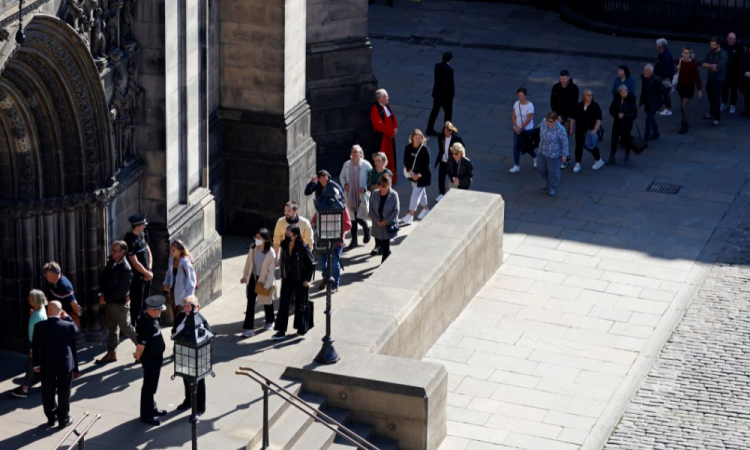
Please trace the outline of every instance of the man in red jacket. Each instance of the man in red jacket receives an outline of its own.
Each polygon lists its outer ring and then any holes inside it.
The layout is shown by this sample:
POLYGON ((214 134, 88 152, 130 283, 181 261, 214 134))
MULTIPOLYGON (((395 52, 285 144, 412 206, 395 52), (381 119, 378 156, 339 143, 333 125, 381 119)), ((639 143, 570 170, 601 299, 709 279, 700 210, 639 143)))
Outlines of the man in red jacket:
POLYGON ((395 115, 391 107, 388 102, 389 98, 385 89, 378 89, 375 94, 376 96, 376 101, 371 110, 370 117, 374 130, 374 142, 371 150, 374 154, 379 151, 386 154, 388 161, 387 167, 393 174, 392 181, 395 185, 397 177, 395 146, 395 138, 398 128, 398 123, 395 115))

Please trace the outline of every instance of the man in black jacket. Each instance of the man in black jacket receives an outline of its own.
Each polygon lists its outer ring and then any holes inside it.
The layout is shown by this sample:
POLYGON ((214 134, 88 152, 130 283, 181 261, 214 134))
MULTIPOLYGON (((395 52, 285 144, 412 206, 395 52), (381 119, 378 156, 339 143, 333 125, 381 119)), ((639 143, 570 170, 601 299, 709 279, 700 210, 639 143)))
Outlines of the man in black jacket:
POLYGON ((100 364, 116 361, 116 349, 119 342, 119 331, 121 331, 135 343, 136 339, 136 333, 134 328, 131 324, 129 294, 132 277, 132 270, 125 257, 129 246, 123 241, 115 241, 112 245, 112 254, 100 276, 100 286, 99 301, 100 307, 105 308, 106 325, 108 332, 108 353, 102 358, 94 362, 100 364))
MULTIPOLYGON (((579 94, 579 88, 573 81, 567 69, 563 69, 560 73, 559 78, 559 82, 554 85, 552 89, 550 102, 551 108, 558 116, 558 120, 564 127, 566 132, 570 133, 570 129, 571 121, 573 117, 578 100, 579 94)), ((560 167, 564 169, 568 163, 563 163, 560 167)))
POLYGON ((660 78, 654 75, 653 65, 647 64, 644 68, 641 79, 642 83, 642 88, 639 105, 643 105, 646 113, 645 133, 643 137, 644 149, 647 145, 649 140, 657 140, 660 135, 657 123, 656 124, 655 116, 661 108, 663 104, 663 99, 664 87, 660 78))
POLYGON ((432 93, 433 101, 433 106, 428 120, 427 133, 429 135, 437 136, 438 132, 434 130, 434 125, 440 109, 444 109, 444 121, 452 121, 452 114, 453 100, 455 92, 454 78, 453 69, 449 66, 453 56, 451 52, 445 52, 442 57, 442 62, 435 65, 434 74, 434 84, 432 93))
POLYGON ((742 60, 744 52, 743 46, 738 42, 736 34, 731 31, 727 36, 726 43, 723 47, 728 57, 726 74, 722 91, 722 98, 721 111, 725 111, 728 109, 730 114, 735 114, 740 81, 743 75, 742 70, 742 60))
POLYGON ((79 330, 73 321, 63 310, 61 303, 57 301, 51 301, 48 307, 48 320, 35 324, 32 357, 34 371, 40 373, 43 405, 44 412, 48 420, 47 425, 52 427, 57 420, 61 429, 71 424, 73 419, 69 416, 70 406, 70 394, 72 379, 72 373, 75 367, 73 355, 74 349, 74 340, 79 330), (54 396, 57 395, 57 403, 54 396))

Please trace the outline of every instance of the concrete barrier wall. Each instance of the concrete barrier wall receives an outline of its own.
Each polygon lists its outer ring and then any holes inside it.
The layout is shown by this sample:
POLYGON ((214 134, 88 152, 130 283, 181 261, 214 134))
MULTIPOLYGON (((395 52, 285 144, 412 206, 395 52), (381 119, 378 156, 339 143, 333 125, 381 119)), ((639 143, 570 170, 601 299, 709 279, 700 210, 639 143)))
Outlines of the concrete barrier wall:
POLYGON ((502 240, 504 220, 504 203, 501 196, 471 191, 451 190, 423 221, 419 222, 383 265, 369 278, 345 294, 338 294, 336 300, 343 305, 333 316, 337 349, 346 348, 348 361, 357 360, 357 364, 339 364, 320 366, 307 364, 289 365, 284 376, 302 381, 305 390, 326 395, 330 404, 349 409, 354 419, 373 424, 378 435, 398 440, 400 449, 437 449, 446 435, 447 395, 447 373, 443 366, 420 360, 502 263, 502 240))

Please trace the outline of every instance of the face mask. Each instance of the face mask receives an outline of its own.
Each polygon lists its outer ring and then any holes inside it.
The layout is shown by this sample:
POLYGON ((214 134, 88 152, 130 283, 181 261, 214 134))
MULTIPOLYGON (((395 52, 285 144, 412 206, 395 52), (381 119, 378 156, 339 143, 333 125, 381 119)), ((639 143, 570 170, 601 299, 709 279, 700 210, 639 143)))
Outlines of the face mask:
POLYGON ((255 243, 256 247, 262 247, 264 245, 265 241, 261 239, 255 239, 255 243))
POLYGON ((284 238, 284 243, 288 245, 291 241, 291 237, 288 237, 288 236, 284 238))

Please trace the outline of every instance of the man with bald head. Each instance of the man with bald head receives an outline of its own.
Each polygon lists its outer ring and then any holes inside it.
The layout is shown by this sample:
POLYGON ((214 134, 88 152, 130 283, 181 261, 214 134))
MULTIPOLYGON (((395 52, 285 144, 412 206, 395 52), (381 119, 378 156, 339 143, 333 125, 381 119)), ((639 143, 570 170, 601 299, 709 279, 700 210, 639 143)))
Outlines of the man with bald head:
POLYGON ((37 323, 34 330, 32 357, 34 371, 40 373, 43 406, 44 412, 48 420, 47 425, 52 426, 57 422, 60 429, 64 428, 72 423, 72 419, 69 414, 70 408, 70 395, 73 371, 75 367, 73 354, 75 347, 75 337, 80 331, 73 321, 64 311, 62 305, 59 301, 51 301, 47 310, 48 319, 37 323))
POLYGON ((735 33, 730 32, 727 36, 724 50, 728 55, 726 75, 724 81, 722 93, 722 101, 721 110, 725 112, 728 108, 730 114, 735 114, 740 80, 742 76, 742 69, 743 47, 739 42, 735 33))

